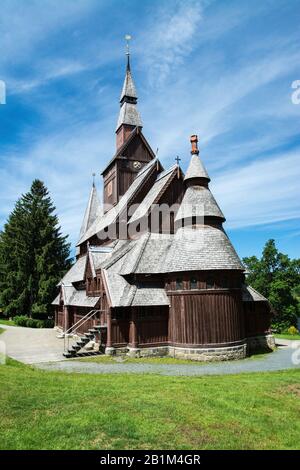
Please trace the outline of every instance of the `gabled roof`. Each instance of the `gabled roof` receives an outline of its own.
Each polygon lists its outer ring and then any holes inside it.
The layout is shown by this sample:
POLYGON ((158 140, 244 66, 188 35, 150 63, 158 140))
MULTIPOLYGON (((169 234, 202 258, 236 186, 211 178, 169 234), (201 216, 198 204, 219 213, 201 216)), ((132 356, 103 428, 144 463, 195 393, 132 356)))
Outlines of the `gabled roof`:
POLYGON ((94 184, 93 183, 91 190, 88 202, 81 227, 79 237, 80 240, 86 232, 90 227, 96 219, 96 218, 101 216, 102 214, 101 208, 96 188, 94 184))
POLYGON ((65 307, 66 306, 90 307, 95 307, 95 306, 99 300, 100 297, 91 296, 87 296, 85 290, 77 290, 75 287, 71 286, 66 286, 62 285, 62 294, 65 307))
POLYGON ((73 265, 61 280, 58 285, 64 284, 65 285, 72 285, 73 283, 80 282, 84 280, 85 269, 86 263, 86 255, 77 259, 75 263, 73 265))
POLYGON ((192 157, 184 179, 185 181, 194 178, 204 178, 210 181, 207 171, 199 156, 195 154, 192 157))
POLYGON ((138 174, 126 192, 121 198, 117 204, 108 211, 101 217, 95 220, 95 221, 83 237, 79 240, 78 245, 84 242, 93 236, 102 231, 107 227, 116 221, 118 217, 126 207, 130 204, 132 199, 154 169, 156 164, 156 158, 144 166, 138 174))
POLYGON ((164 192, 174 177, 177 173, 178 166, 174 165, 169 169, 159 174, 154 184, 149 191, 142 202, 141 202, 139 206, 133 214, 129 221, 131 223, 143 217, 149 213, 152 205, 157 203, 160 197, 164 192))
POLYGON ((60 304, 60 300, 61 294, 60 292, 56 297, 51 304, 52 305, 58 305, 60 304))
POLYGON ((91 268, 93 277, 96 277, 96 271, 101 268, 103 264, 111 254, 113 250, 115 244, 113 242, 112 244, 103 246, 96 247, 90 246, 88 248, 88 254, 91 268))
POLYGON ((243 301, 246 302, 259 301, 268 302, 268 299, 267 299, 261 294, 253 288, 251 286, 243 285, 243 301))
POLYGON ((162 305, 169 306, 170 304, 168 297, 164 288, 145 286, 140 286, 136 288, 134 296, 131 302, 131 306, 158 306, 162 305))
POLYGON ((126 260, 126 254, 124 257, 117 260, 114 264, 103 270, 105 281, 108 291, 108 293, 112 307, 144 306, 152 305, 170 305, 165 291, 162 287, 155 287, 143 285, 139 286, 135 284, 131 284, 120 274, 123 265, 126 260))
POLYGON ((127 147, 137 135, 140 138, 152 157, 153 158, 155 158, 155 155, 150 145, 139 127, 135 127, 131 132, 128 137, 123 144, 117 151, 113 157, 105 168, 101 174, 102 175, 116 159, 122 159, 123 157, 124 152, 127 147))
POLYGON ((131 249, 124 261, 120 272, 122 275, 137 274, 146 274, 162 272, 164 260, 174 237, 174 235, 168 234, 146 233, 139 240, 135 241, 135 245, 131 249))
POLYGON ((225 221, 225 218, 214 197, 209 189, 203 186, 191 186, 186 189, 182 202, 175 218, 175 221, 179 221, 181 219, 191 218, 195 216, 200 218, 210 216, 217 217, 225 221))

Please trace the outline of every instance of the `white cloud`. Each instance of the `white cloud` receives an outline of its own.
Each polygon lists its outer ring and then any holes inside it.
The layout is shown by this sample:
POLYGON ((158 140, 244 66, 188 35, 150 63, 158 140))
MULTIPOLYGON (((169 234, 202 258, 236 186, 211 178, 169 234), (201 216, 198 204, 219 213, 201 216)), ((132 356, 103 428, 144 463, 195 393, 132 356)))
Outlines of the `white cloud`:
POLYGON ((139 36, 140 47, 137 48, 137 52, 140 52, 144 65, 149 71, 149 77, 152 87, 161 86, 174 68, 181 64, 186 56, 189 55, 195 46, 195 37, 199 28, 199 23, 202 21, 203 1, 190 1, 181 2, 173 1, 172 6, 169 3, 160 8, 154 15, 146 31, 139 36))
POLYGON ((293 219, 300 218, 300 207, 299 190, 300 168, 299 164, 300 156, 300 150, 296 152, 284 153, 276 157, 246 165, 241 168, 223 173, 222 175, 215 178, 212 185, 213 191, 223 210, 228 221, 227 226, 230 228, 236 228, 266 224, 293 219))

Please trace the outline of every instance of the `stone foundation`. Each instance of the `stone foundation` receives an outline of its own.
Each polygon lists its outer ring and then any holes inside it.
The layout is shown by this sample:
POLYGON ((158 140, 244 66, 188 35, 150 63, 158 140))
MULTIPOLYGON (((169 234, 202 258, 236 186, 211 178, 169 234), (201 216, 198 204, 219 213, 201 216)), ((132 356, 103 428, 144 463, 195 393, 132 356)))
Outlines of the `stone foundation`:
POLYGON ((261 352, 274 350, 275 348, 275 339, 273 335, 271 334, 266 334, 268 335, 263 335, 251 337, 247 338, 247 350, 248 354, 261 351, 261 352))
POLYGON ((274 335, 269 335, 256 336, 247 339, 244 344, 240 344, 235 346, 226 347, 204 348, 192 348, 168 346, 164 346, 141 348, 132 348, 128 347, 118 348, 106 348, 105 354, 110 355, 136 357, 162 357, 167 356, 179 359, 184 359, 196 361, 223 361, 244 359, 249 354, 260 351, 270 351, 275 349, 275 340, 274 335))
POLYGON ((185 348, 168 346, 141 348, 121 348, 117 349, 113 348, 106 348, 105 354, 110 355, 117 355, 119 356, 126 355, 130 357, 163 357, 167 356, 180 359, 186 359, 196 361, 221 361, 242 359, 246 357, 247 347, 246 343, 244 344, 230 347, 210 348, 185 348))
POLYGON ((247 347, 246 343, 244 344, 235 346, 215 348, 191 348, 169 347, 169 356, 180 359, 187 359, 197 361, 220 361, 235 360, 242 359, 246 357, 247 347))

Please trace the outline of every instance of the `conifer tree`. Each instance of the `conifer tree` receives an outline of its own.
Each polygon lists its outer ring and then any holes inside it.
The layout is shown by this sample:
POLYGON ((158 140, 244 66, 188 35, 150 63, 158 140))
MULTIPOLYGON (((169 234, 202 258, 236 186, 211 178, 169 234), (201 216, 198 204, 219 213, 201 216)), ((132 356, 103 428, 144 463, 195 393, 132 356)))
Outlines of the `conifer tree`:
POLYGON ((297 326, 298 317, 300 314, 300 304, 297 292, 300 287, 300 259, 291 259, 286 255, 279 252, 273 239, 266 242, 261 259, 254 256, 242 259, 247 267, 249 272, 247 282, 265 296, 270 302, 276 313, 273 319, 273 327, 279 331, 283 331, 290 326, 297 326))
POLYGON ((51 305, 56 293, 56 284, 70 266, 70 245, 67 241, 67 237, 62 236, 55 210, 47 189, 41 181, 34 179, 30 191, 18 200, 0 235, 0 306, 7 316, 20 315, 26 315, 36 318, 45 318, 52 312, 51 305))

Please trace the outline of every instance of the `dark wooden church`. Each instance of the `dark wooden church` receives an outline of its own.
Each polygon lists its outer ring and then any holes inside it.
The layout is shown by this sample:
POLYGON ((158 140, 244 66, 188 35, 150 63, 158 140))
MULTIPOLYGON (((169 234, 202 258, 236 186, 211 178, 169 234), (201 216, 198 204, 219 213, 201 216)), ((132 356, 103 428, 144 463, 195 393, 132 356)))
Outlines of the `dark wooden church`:
POLYGON ((137 95, 131 72, 128 53, 125 79, 120 99, 120 109, 116 132, 116 152, 102 173, 104 186, 104 205, 100 205, 95 186, 93 185, 81 229, 77 249, 77 261, 59 284, 59 294, 54 301, 56 326, 65 333, 78 335, 79 339, 65 354, 70 357, 82 352, 88 344, 107 354, 128 354, 134 356, 162 355, 199 360, 220 360, 244 358, 248 352, 262 346, 272 347, 274 343, 270 330, 271 311, 267 299, 245 284, 245 270, 223 227, 225 218, 209 188, 210 178, 199 156, 197 135, 191 136, 191 159, 185 175, 177 163, 165 171, 143 134, 141 118, 137 108, 137 95))

